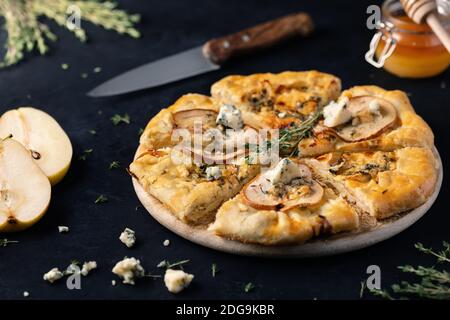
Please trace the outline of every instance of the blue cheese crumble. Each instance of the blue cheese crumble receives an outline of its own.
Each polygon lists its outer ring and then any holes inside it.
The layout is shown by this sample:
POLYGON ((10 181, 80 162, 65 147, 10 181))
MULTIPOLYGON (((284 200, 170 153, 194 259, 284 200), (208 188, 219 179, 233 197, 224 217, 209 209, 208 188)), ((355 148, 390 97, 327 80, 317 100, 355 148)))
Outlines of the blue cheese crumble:
POLYGON ((208 181, 216 180, 220 178, 221 176, 221 171, 219 166, 209 166, 211 167, 207 167, 205 173, 206 171, 206 177, 208 181))
POLYGON ((222 105, 220 109, 219 113, 216 119, 216 123, 219 125, 222 125, 229 128, 236 130, 242 129, 243 125, 243 122, 240 110, 231 105, 222 105))

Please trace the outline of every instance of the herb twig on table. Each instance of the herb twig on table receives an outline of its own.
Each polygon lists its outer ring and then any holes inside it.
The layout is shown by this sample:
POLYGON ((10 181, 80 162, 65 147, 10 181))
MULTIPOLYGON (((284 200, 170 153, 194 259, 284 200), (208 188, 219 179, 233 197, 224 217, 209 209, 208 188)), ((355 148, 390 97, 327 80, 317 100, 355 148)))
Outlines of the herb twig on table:
POLYGON ((86 149, 84 150, 82 155, 79 158, 80 160, 85 161, 89 155, 93 152, 93 151, 92 147, 91 149, 86 149))
POLYGON ((99 204, 108 202, 108 198, 106 196, 102 195, 100 195, 94 202, 95 204, 99 204))
POLYGON ((114 125, 120 125, 118 124, 123 123, 130 124, 131 122, 130 116, 127 114, 125 114, 122 116, 118 114, 115 114, 112 118, 111 116, 111 120, 114 125))
MULTIPOLYGON (((99 27, 115 31, 120 34, 126 34, 132 37, 136 38, 140 36, 139 32, 134 27, 140 18, 139 15, 131 15, 124 11, 117 8, 117 3, 110 1, 86 0, 82 1, 74 0, 0 0, 0 15, 3 19, 7 35, 6 45, 6 53, 0 65, 0 67, 12 65, 22 60, 25 56, 26 52, 36 51, 42 55, 46 54, 49 50, 48 41, 56 41, 57 37, 50 29, 46 21, 41 19, 43 17, 53 21, 61 27, 73 32, 76 38, 83 42, 87 41, 87 35, 82 23, 74 27, 68 23, 68 17, 77 17, 77 11, 80 11, 78 18, 92 23, 99 27), (74 8, 72 12, 67 12, 68 8, 74 8)), ((68 69, 62 66, 63 69, 68 69)))
MULTIPOLYGON (((426 267, 422 266, 414 267, 410 265, 405 265, 397 267, 403 272, 412 274, 420 278, 419 282, 412 283, 403 280, 400 284, 395 284, 391 286, 393 292, 400 295, 413 296, 430 299, 450 299, 450 272, 445 270, 438 270, 434 267, 426 267)), ((450 263, 450 244, 446 242, 443 242, 443 250, 437 252, 430 248, 424 247, 421 243, 417 243, 415 246, 419 251, 436 257, 439 263, 445 262, 450 263)), ((387 290, 374 289, 370 291, 375 295, 388 299, 395 299, 387 290)), ((401 298, 406 298, 402 296, 401 298)))
POLYGON ((120 168, 120 163, 117 161, 112 161, 109 166, 109 170, 120 168))
POLYGON ((245 284, 244 289, 245 292, 247 293, 255 289, 255 285, 253 283, 249 282, 250 283, 245 284))
POLYGON ((5 238, 4 239, 0 239, 0 247, 5 247, 9 245, 10 244, 18 243, 20 241, 9 240, 5 238))
POLYGON ((212 277, 215 277, 218 272, 219 271, 216 263, 214 263, 211 265, 211 269, 212 277))
POLYGON ((182 268, 182 264, 183 265, 187 263, 191 261, 189 260, 184 260, 178 261, 174 263, 171 263, 167 260, 163 260, 156 266, 159 268, 163 268, 170 269, 178 266, 182 268))

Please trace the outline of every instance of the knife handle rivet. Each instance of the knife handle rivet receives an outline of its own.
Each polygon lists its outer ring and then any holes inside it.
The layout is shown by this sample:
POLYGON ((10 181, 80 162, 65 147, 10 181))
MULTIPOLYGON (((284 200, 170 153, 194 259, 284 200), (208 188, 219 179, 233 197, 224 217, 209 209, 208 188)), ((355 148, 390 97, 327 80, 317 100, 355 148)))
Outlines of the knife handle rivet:
POLYGON ((242 39, 244 42, 248 42, 250 39, 249 35, 245 34, 243 36, 242 34, 242 39))
POLYGON ((224 40, 222 44, 225 49, 229 48, 230 46, 230 45, 229 41, 224 40))

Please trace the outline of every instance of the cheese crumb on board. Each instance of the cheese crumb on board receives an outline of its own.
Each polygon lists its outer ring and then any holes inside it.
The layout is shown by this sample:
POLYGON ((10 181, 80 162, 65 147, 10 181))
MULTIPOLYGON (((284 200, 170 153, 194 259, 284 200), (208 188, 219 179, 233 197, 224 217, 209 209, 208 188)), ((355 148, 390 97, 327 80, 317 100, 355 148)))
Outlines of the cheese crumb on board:
POLYGON ((125 258, 117 263, 112 270, 112 272, 122 278, 124 284, 128 284, 135 285, 135 279, 143 277, 145 274, 145 269, 141 266, 140 261, 133 257, 131 258, 125 258))
POLYGON ((166 247, 170 245, 170 240, 166 239, 165 241, 164 239, 163 245, 166 247))
POLYGON ((167 269, 164 277, 164 281, 167 288, 169 292, 174 293, 178 293, 189 286, 194 277, 194 275, 190 274, 187 273, 182 270, 179 270, 167 269))
POLYGON ((58 226, 58 229, 59 233, 68 233, 69 231, 69 227, 65 226, 58 226))
POLYGON ((121 234, 119 238, 122 243, 123 243, 129 248, 133 247, 136 241, 135 231, 131 230, 133 229, 126 228, 125 229, 121 234))
POLYGON ((30 295, 28 291, 24 291, 23 294, 24 297, 29 297, 29 295, 30 295))
POLYGON ((62 278, 63 277, 63 273, 57 268, 54 268, 44 274, 43 278, 44 280, 49 282, 52 283, 62 278))
POLYGON ((90 272, 91 271, 97 268, 97 262, 95 261, 91 261, 87 262, 84 262, 83 267, 82 265, 81 273, 83 276, 87 276, 90 272))

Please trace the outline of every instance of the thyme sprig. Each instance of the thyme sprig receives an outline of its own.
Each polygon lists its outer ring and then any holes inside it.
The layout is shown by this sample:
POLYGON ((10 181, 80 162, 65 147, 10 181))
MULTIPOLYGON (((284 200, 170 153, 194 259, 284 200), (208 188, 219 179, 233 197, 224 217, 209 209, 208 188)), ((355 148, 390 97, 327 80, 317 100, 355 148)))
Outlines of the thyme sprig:
POLYGON ((116 3, 112 1, 84 0, 85 1, 73 0, 0 0, 0 14, 4 19, 5 28, 8 35, 6 43, 6 53, 0 65, 2 67, 15 64, 23 59, 26 52, 36 51, 42 55, 46 54, 49 50, 47 41, 56 41, 57 37, 49 28, 46 24, 40 21, 41 16, 52 20, 62 27, 72 32, 80 41, 85 42, 87 39, 87 34, 81 25, 75 28, 70 24, 67 23, 68 19, 68 9, 71 7, 78 7, 80 14, 80 18, 102 28, 115 31, 120 34, 126 34, 132 37, 136 38, 140 36, 139 31, 135 29, 135 25, 140 19, 139 15, 131 15, 122 10, 118 9, 116 3))
MULTIPOLYGON (((265 141, 262 145, 252 144, 246 144, 245 147, 255 153, 267 152, 274 146, 278 145, 280 154, 282 155, 297 156, 299 153, 298 145, 300 141, 311 136, 313 128, 317 123, 323 113, 321 109, 319 109, 307 119, 299 124, 294 123, 287 127, 280 130, 279 138, 265 141)), ((251 153, 245 157, 247 162, 251 162, 251 153)))
POLYGON ((167 260, 162 260, 157 266, 158 268, 162 268, 171 269, 171 268, 179 266, 181 269, 183 265, 190 262, 190 260, 183 260, 172 263, 171 263, 167 260))
POLYGON ((280 129, 279 146, 281 152, 290 152, 290 156, 298 155, 298 145, 300 141, 311 136, 312 130, 321 116, 322 116, 322 110, 319 110, 316 112, 307 119, 298 125, 294 124, 286 128, 280 129))
POLYGON ((0 239, 0 247, 5 247, 9 245, 10 244, 17 243, 20 241, 9 240, 5 238, 4 239, 0 239))
MULTIPOLYGON (((420 278, 420 282, 412 283, 403 280, 400 284, 395 284, 391 286, 393 292, 400 295, 412 296, 417 296, 421 298, 434 299, 450 299, 450 272, 443 270, 441 271, 434 268, 436 267, 426 267, 422 266, 414 267, 410 265, 406 265, 397 267, 403 272, 412 274, 420 278)), ((450 244, 446 242, 443 242, 443 250, 437 252, 430 248, 424 247, 421 243, 417 243, 415 246, 419 251, 436 257, 438 263, 446 262, 450 264, 450 244)), ((375 295, 388 299, 395 299, 387 290, 373 289, 370 291, 375 295)), ((405 299, 405 297, 403 296, 399 299, 405 299)))

